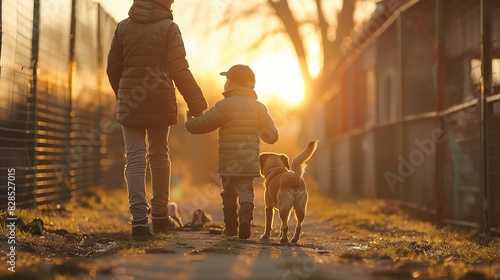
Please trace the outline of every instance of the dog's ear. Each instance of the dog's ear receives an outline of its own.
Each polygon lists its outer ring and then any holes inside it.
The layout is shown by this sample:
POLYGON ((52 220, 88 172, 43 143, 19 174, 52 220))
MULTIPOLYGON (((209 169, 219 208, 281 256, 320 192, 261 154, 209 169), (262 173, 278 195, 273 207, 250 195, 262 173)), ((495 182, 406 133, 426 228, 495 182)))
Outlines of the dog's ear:
POLYGON ((281 160, 285 165, 287 169, 290 169, 289 158, 285 155, 280 155, 280 158, 281 160))

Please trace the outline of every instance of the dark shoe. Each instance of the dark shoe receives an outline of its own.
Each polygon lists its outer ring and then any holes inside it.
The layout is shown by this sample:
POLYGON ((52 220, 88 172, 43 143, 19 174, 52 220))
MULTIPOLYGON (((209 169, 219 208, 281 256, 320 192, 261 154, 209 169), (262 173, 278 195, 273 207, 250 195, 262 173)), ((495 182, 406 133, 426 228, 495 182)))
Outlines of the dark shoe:
POLYGON ((223 208, 225 226, 224 233, 225 236, 237 236, 238 234, 238 223, 237 206, 233 206, 235 207, 227 208, 228 207, 223 208))
POLYGON ((148 240, 153 237, 153 236, 149 228, 148 219, 149 218, 145 218, 143 219, 134 221, 133 219, 132 222, 132 239, 136 241, 144 241, 148 240))
POLYGON ((160 218, 152 216, 153 228, 153 232, 156 233, 167 233, 173 231, 175 228, 175 224, 172 218, 169 216, 166 217, 164 216, 160 218))
POLYGON ((242 239, 249 239, 251 235, 251 231, 250 226, 253 219, 253 215, 254 205, 251 203, 244 203, 240 205, 239 214, 239 218, 240 222, 239 227, 239 238, 242 239))

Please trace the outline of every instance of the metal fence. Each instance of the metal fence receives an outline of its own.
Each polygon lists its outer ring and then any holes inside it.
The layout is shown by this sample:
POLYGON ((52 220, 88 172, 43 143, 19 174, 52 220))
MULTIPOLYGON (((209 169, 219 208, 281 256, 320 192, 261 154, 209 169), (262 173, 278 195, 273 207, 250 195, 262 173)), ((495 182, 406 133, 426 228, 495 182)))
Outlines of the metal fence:
POLYGON ((452 0, 395 0, 380 2, 381 7, 364 30, 353 39, 353 43, 346 53, 348 57, 334 74, 338 90, 325 105, 327 141, 331 155, 331 166, 345 166, 343 170, 332 170, 328 181, 335 194, 362 197, 378 197, 394 201, 431 214, 439 220, 500 231, 500 1, 452 0))
POLYGON ((2 43, 0 62, 0 160, 0 205, 4 208, 7 204, 7 170, 16 169, 16 206, 33 207, 54 203, 85 192, 89 187, 105 183, 109 185, 123 185, 123 149, 120 126, 114 121, 114 95, 108 83, 105 73, 105 63, 116 22, 95 2, 88 0, 63 1, 59 0, 32 0, 28 1, 1 1, 1 24, 2 43))

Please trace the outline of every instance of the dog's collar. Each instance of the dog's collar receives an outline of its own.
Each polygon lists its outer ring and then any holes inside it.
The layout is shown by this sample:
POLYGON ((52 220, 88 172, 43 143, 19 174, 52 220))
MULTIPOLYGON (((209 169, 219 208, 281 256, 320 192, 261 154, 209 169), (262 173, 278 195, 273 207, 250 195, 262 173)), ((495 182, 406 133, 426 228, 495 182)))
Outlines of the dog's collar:
POLYGON ((266 172, 265 177, 266 178, 273 172, 279 169, 285 169, 286 171, 286 168, 282 166, 276 166, 270 169, 266 172))

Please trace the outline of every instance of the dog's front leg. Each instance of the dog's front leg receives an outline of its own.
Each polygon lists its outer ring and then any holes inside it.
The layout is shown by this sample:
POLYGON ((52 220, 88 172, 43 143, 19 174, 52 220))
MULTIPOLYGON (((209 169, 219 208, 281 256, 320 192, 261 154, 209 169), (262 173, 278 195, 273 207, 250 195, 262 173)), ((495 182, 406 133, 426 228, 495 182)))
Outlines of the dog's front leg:
POLYGON ((273 212, 274 208, 272 206, 270 207, 266 207, 265 210, 265 229, 264 233, 261 237, 261 239, 269 239, 272 227, 273 219, 273 212))

